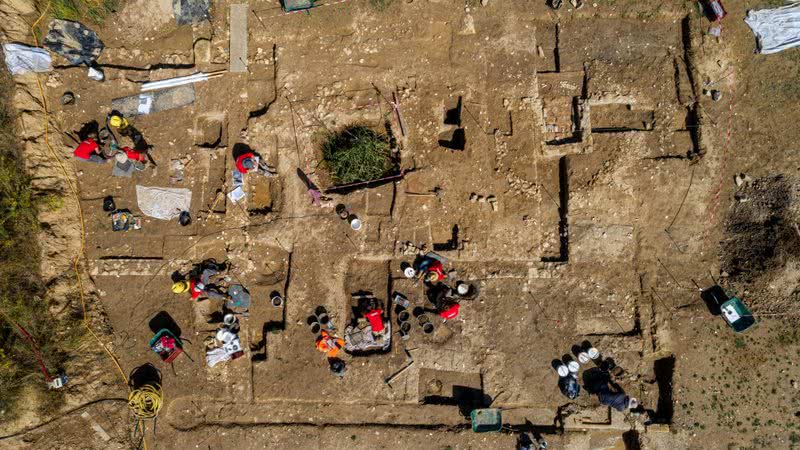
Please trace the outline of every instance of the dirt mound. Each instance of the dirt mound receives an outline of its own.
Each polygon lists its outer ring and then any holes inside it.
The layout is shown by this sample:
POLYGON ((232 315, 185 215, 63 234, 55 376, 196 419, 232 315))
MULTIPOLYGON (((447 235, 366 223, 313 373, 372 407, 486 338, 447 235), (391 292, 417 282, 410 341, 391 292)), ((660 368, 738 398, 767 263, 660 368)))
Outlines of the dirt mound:
POLYGON ((725 224, 726 237, 721 243, 721 270, 728 273, 731 282, 745 289, 751 288, 757 292, 761 291, 759 285, 774 278, 775 274, 792 262, 798 260, 800 255, 800 234, 796 231, 798 216, 798 185, 796 181, 782 176, 776 176, 757 179, 750 183, 744 184, 735 196, 737 201, 731 209, 725 224))

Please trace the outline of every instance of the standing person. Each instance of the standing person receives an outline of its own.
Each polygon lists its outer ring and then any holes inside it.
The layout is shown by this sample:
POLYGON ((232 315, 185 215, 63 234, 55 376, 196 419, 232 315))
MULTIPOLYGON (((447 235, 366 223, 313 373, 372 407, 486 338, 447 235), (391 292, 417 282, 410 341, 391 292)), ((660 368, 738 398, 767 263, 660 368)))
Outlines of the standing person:
POLYGON ((261 174, 268 177, 273 176, 277 173, 275 169, 269 166, 260 155, 251 149, 248 145, 242 143, 238 143, 234 145, 232 150, 236 168, 240 173, 245 174, 251 171, 261 174))

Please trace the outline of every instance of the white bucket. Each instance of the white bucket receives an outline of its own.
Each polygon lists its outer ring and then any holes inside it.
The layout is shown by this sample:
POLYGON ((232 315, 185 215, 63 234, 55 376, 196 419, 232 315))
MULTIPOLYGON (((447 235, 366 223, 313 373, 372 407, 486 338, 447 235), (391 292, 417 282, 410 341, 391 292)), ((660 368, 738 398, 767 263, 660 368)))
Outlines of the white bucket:
POLYGON ((362 223, 360 219, 356 218, 350 222, 350 224, 351 228, 356 231, 360 230, 362 227, 362 223))
POLYGON ((578 362, 574 361, 570 361, 568 364, 568 368, 569 372, 573 373, 577 373, 580 369, 580 365, 578 362))
POLYGON ((587 364, 591 359, 587 352, 582 352, 578 354, 578 359, 581 364, 587 364))
POLYGON ((407 278, 414 278, 416 274, 416 272, 414 268, 409 266, 404 269, 404 276, 407 278))
POLYGON ((565 377, 569 375, 569 370, 566 365, 562 365, 557 368, 557 372, 560 377, 565 377))

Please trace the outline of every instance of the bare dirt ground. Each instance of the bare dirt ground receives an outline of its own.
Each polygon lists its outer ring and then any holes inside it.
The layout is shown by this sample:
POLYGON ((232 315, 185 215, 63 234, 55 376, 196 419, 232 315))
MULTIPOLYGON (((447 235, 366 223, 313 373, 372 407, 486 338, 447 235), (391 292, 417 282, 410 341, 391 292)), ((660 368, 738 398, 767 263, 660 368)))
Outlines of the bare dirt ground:
MULTIPOLYGON (((158 359, 148 348, 150 320, 162 310, 170 315, 188 339, 187 354, 163 370, 165 406, 146 439, 152 448, 514 448, 514 433, 472 434, 456 405, 423 404, 438 379, 450 395, 454 386, 476 388, 503 409, 509 429, 531 427, 544 433, 554 449, 788 448, 800 442, 796 413, 800 415, 799 339, 790 316, 800 273, 797 256, 798 129, 791 124, 798 99, 798 49, 769 56, 753 55, 753 36, 741 19, 748 8, 767 6, 767 1, 729 2, 721 40, 710 36, 694 2, 600 1, 553 12, 540 1, 472 3, 408 0, 378 10, 363 1, 317 7, 308 14, 283 15, 277 2, 249 2, 247 70, 197 84, 193 105, 131 119, 152 145, 157 165, 128 179, 110 177, 110 166, 75 163, 87 228, 86 268, 113 329, 108 338, 126 370, 158 359), (431 249, 452 239, 454 225, 460 230, 456 249, 441 251, 458 277, 480 286, 480 298, 464 302, 457 320, 435 322, 436 332, 427 337, 415 326, 409 342, 396 338, 387 354, 349 358, 346 377, 333 377, 304 320, 322 304, 338 326, 350 317, 350 294, 364 289, 384 299, 394 290, 405 293, 414 305, 424 305, 423 287, 404 279, 399 267, 419 248, 431 249), (322 132, 357 122, 390 132, 399 147, 401 169, 412 170, 400 181, 333 197, 363 218, 364 228, 355 233, 328 208, 314 207, 295 171, 299 167, 326 188, 318 144, 322 132), (254 352, 211 369, 203 363, 203 343, 217 328, 206 320, 221 304, 172 295, 170 275, 206 258, 231 259, 234 277, 251 290, 254 305, 241 321, 244 347, 266 340, 266 361, 253 360, 254 352), (654 412, 657 424, 648 427, 604 406, 584 391, 572 407, 559 392, 551 361, 587 339, 627 371, 620 385, 654 412), (118 206, 137 211, 135 185, 191 188, 193 225, 145 218, 142 230, 116 234, 101 207, 102 197, 113 194, 118 206), (694 283, 707 288, 717 280, 747 301, 761 321, 756 329, 739 337, 705 309, 694 283), (247 142, 278 169, 279 176, 266 180, 247 174, 248 198, 234 205, 217 193, 230 190, 233 143, 247 142), (444 109, 461 97, 465 150, 452 152, 437 145, 444 109), (405 363, 404 348, 414 348, 415 365, 389 387, 382 380, 405 363), (187 163, 184 181, 171 182, 168 163, 177 158, 187 163), (270 307, 267 295, 276 289, 287 298, 283 309, 270 307), (718 103, 701 93, 710 81, 724 94, 718 103), (399 100, 402 131, 388 100, 394 92, 399 100), (737 188, 732 176, 741 172, 753 179, 737 188), (497 202, 471 201, 474 194, 497 202), (436 188, 441 196, 418 196, 436 188)), ((177 27, 164 0, 130 1, 98 31, 107 46, 100 59, 108 79, 101 84, 86 79, 85 69, 60 69, 46 80, 51 106, 67 89, 78 96, 77 104, 53 112, 62 129, 72 131, 88 120, 103 120, 114 98, 137 94, 139 81, 228 68, 229 1, 214 2, 210 23, 177 27)), ((130 422, 122 403, 105 402, 85 408, 111 438, 93 432, 89 418, 72 415, 0 444, 17 448, 126 448, 130 422)), ((101 395, 115 397, 127 392, 110 378, 101 395)))

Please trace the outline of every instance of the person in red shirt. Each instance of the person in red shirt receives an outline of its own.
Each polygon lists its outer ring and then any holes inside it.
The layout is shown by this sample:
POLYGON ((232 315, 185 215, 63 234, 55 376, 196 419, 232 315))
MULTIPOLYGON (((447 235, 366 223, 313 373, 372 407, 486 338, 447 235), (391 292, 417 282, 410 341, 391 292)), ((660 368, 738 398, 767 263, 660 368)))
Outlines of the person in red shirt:
POLYGON ((272 176, 277 173, 275 169, 269 166, 259 154, 253 151, 247 144, 238 143, 233 146, 233 155, 236 168, 240 173, 245 174, 251 171, 267 176, 272 176))
POLYGON ((460 305, 459 303, 452 303, 448 306, 446 305, 444 309, 440 310, 438 313, 439 316, 446 320, 452 319, 458 316, 460 305))
POLYGON ((97 134, 94 133, 90 133, 85 140, 82 141, 74 151, 73 154, 77 159, 88 162, 99 163, 104 163, 108 160, 103 155, 102 150, 97 141, 97 134))
POLYGON ((365 316, 369 322, 371 327, 374 334, 378 334, 382 332, 385 328, 383 318, 383 310, 379 309, 374 309, 365 314, 365 316))
POLYGON ((455 300, 453 289, 442 283, 438 283, 430 288, 427 294, 429 300, 433 305, 438 315, 446 320, 452 319, 458 316, 460 308, 460 304, 455 300))

